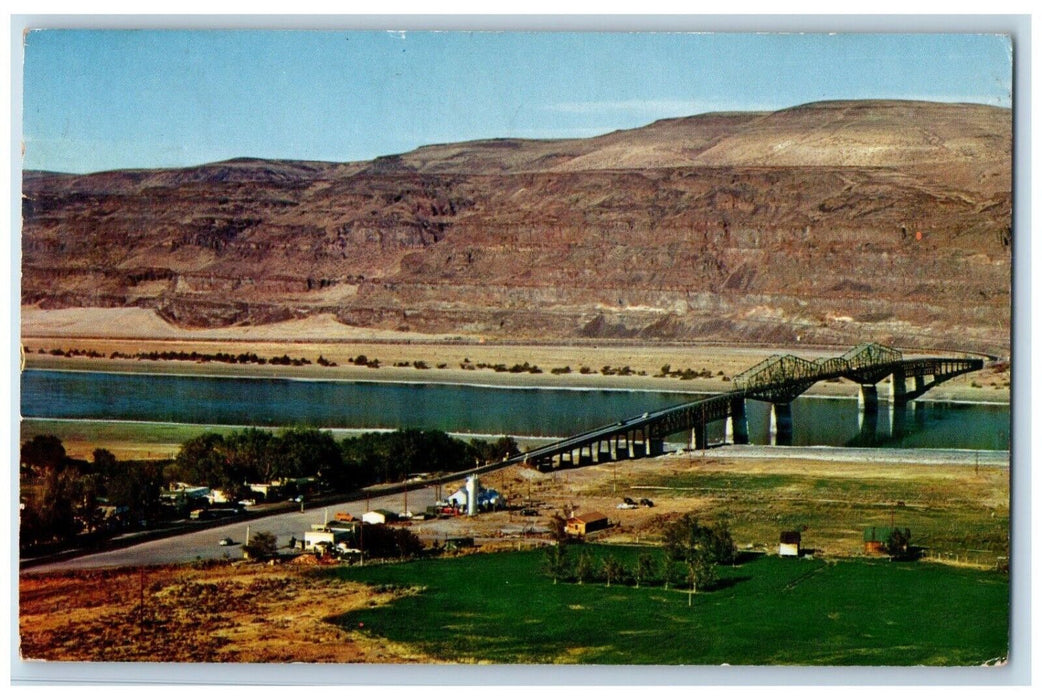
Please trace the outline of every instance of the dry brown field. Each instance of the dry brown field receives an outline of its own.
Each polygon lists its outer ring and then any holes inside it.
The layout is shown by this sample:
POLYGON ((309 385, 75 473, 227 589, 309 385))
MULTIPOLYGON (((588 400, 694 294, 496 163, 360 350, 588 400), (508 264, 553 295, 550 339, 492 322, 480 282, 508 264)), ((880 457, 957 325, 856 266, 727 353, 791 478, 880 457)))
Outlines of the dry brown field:
MULTIPOLYGON (((1009 471, 995 466, 857 461, 842 462, 779 457, 741 458, 694 454, 595 466, 549 474, 516 467, 482 477, 484 483, 538 509, 540 515, 526 519, 515 511, 411 524, 424 541, 468 533, 478 538, 478 552, 536 546, 547 541, 546 526, 550 514, 602 510, 614 524, 590 539, 613 543, 656 543, 663 526, 682 513, 694 511, 706 522, 727 521, 739 548, 776 554, 779 531, 803 527, 803 546, 819 558, 863 556, 861 537, 863 527, 894 524, 911 528, 913 543, 927 548, 926 557, 954 565, 994 568, 1009 552, 1009 471), (615 508, 624 496, 652 498, 655 505, 626 511, 615 508), (527 523, 534 534, 518 535, 527 523)), ((356 608, 384 605, 392 596, 416 594, 410 590, 388 591, 306 575, 318 564, 305 557, 306 563, 270 565, 221 563, 79 571, 46 574, 22 573, 19 579, 21 653, 26 659, 162 661, 427 663, 433 661, 410 649, 336 626, 334 618, 356 608)))

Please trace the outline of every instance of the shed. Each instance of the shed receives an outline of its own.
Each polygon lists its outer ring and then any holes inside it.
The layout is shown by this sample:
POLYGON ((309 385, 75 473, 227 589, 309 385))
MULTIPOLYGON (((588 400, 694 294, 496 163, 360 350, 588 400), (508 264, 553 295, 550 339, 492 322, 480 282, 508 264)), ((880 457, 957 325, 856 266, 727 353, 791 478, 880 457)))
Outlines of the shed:
POLYGON ((779 550, 779 556, 783 556, 797 557, 800 555, 801 535, 800 531, 784 531, 780 533, 779 550))
POLYGON ((383 524, 397 520, 397 514, 385 509, 376 509, 362 515, 362 522, 370 524, 383 524))
POLYGON ((899 535, 899 540, 903 540, 902 551, 906 553, 908 546, 908 540, 910 540, 910 530, 893 527, 887 527, 873 526, 865 529, 863 538, 864 544, 864 552, 871 554, 887 554, 890 543, 895 533, 899 535))
POLYGON ((313 530, 305 533, 304 538, 304 551, 318 551, 326 547, 333 547, 340 543, 349 541, 351 533, 343 531, 313 530))
POLYGON ((608 517, 599 512, 587 512, 568 519, 565 524, 565 533, 570 535, 579 536, 583 536, 595 531, 607 528, 609 525, 608 517))

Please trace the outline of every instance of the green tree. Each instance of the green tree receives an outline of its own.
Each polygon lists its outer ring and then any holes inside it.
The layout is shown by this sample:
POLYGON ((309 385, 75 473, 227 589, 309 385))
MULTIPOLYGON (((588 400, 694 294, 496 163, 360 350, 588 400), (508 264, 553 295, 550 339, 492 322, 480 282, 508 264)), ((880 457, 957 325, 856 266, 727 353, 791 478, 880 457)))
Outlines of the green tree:
POLYGON ((148 463, 123 463, 119 469, 105 476, 104 487, 110 504, 116 506, 125 506, 135 521, 152 517, 159 511, 159 496, 163 483, 163 472, 161 466, 148 463))
POLYGON ((544 566, 544 571, 553 578, 553 583, 557 584, 558 580, 567 576, 569 565, 567 550, 564 541, 558 541, 557 543, 549 547, 545 551, 544 566))
POLYGON ((245 482, 262 483, 269 483, 280 477, 280 463, 276 453, 277 438, 270 432, 251 427, 229 435, 225 442, 225 447, 229 462, 229 471, 228 475, 245 482))
POLYGON ((889 555, 894 558, 902 558, 908 555, 911 536, 910 529, 893 528, 886 543, 886 550, 889 555))
POLYGON ((251 559, 262 560, 270 560, 274 559, 278 552, 277 539, 275 535, 268 531, 258 531, 250 535, 249 540, 242 545, 243 552, 251 559))
POLYGON ((700 524, 695 513, 687 513, 677 520, 668 524, 663 532, 666 551, 670 558, 685 562, 693 558, 696 552, 707 551, 710 560, 715 563, 730 563, 733 559, 735 550, 732 537, 725 524, 706 526, 700 524))
POLYGON ((474 465, 478 454, 473 447, 440 431, 424 431, 412 429, 396 431, 392 433, 367 433, 357 437, 345 439, 341 445, 343 460, 343 480, 363 484, 398 481, 412 473, 423 472, 454 472, 474 465))
MULTIPOLYGON (((711 584, 715 579, 715 564, 733 561, 734 545, 728 529, 725 525, 701 526, 695 513, 688 513, 667 526, 664 533, 666 551, 671 560, 683 563, 687 569, 687 580, 691 587, 691 594, 711 584)), ((689 594, 689 605, 692 600, 689 594)))
POLYGON ((60 439, 53 435, 37 435, 21 445, 20 458, 21 471, 24 476, 34 469, 39 470, 48 469, 60 470, 65 467, 67 459, 66 451, 60 439))
POLYGON ((613 580, 617 582, 621 579, 625 572, 625 568, 620 561, 610 554, 603 559, 601 565, 601 569, 606 581, 606 587, 610 587, 613 580))
POLYGON ((101 520, 101 514, 99 506, 101 497, 104 490, 104 478, 102 474, 97 472, 80 475, 74 482, 73 492, 74 515, 82 524, 85 532, 92 532, 96 530, 101 520))
POLYGON ((554 541, 560 545, 567 540, 567 535, 565 529, 567 522, 566 518, 559 513, 551 514, 548 522, 548 526, 551 537, 554 541))
POLYGON ((682 563, 667 559, 663 564, 663 579, 664 587, 667 591, 671 585, 675 587, 685 580, 686 568, 682 563))
POLYGON ((653 575, 654 569, 654 559, 648 552, 643 552, 638 555, 634 572, 634 576, 637 588, 639 588, 642 581, 646 581, 653 575))
POLYGON ((692 603, 692 597, 698 590, 702 590, 711 585, 717 580, 715 564, 710 552, 703 550, 692 560, 687 563, 688 567, 687 580, 690 586, 688 601, 689 607, 692 603))
POLYGON ((217 433, 207 432, 189 440, 182 445, 175 459, 176 472, 179 479, 190 484, 206 486, 210 488, 220 488, 226 478, 228 459, 225 448, 225 438, 217 433))
POLYGON ((46 467, 33 483, 24 485, 20 530, 21 543, 23 547, 31 545, 67 541, 80 531, 76 519, 76 475, 72 472, 54 467, 46 467))
POLYGON ((490 443, 476 438, 471 440, 470 445, 482 462, 491 463, 502 461, 520 453, 520 449, 515 439, 508 436, 503 436, 490 443))
POLYGON ((590 579, 593 572, 593 565, 592 560, 588 552, 584 548, 580 550, 575 566, 574 573, 578 584, 582 585, 584 581, 590 579))
POLYGON ((343 457, 340 447, 329 432, 316 429, 294 428, 281 435, 277 443, 278 478, 296 478, 314 476, 325 480, 336 479, 338 474, 343 468, 343 457))
POLYGON ((393 527, 381 524, 362 524, 359 541, 360 547, 367 557, 382 558, 406 558, 418 555, 423 552, 423 544, 416 534, 407 528, 399 527, 393 527))
POLYGON ((95 448, 92 454, 93 471, 105 478, 115 473, 117 466, 117 460, 113 453, 106 449, 102 448, 95 448))

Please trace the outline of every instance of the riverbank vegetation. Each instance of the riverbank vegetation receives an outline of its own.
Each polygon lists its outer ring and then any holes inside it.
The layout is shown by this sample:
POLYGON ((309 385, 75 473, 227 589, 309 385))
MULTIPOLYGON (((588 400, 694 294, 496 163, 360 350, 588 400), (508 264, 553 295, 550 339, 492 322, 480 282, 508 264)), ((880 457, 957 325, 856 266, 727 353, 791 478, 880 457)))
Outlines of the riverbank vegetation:
POLYGON ((250 485, 280 484, 279 496, 322 493, 345 493, 371 484, 400 481, 413 474, 458 471, 480 463, 499 461, 518 452, 517 442, 507 436, 491 441, 474 439, 467 443, 439 431, 405 430, 364 434, 338 442, 328 431, 300 428, 277 432, 250 428, 223 433, 209 431, 185 441, 173 460, 119 460, 105 448, 95 449, 91 460, 69 458, 60 439, 52 435, 37 435, 22 443, 20 458, 21 494, 20 544, 23 555, 69 545, 86 546, 119 532, 183 518, 201 502, 163 503, 160 492, 174 481, 219 491, 222 502, 265 498, 250 485))

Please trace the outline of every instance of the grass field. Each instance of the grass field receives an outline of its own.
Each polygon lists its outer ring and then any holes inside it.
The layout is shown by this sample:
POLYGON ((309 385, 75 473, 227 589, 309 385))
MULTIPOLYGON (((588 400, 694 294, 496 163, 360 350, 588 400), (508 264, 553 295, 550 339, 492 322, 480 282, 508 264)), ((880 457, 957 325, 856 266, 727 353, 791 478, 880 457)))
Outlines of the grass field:
MULTIPOLYGON (((715 591, 697 594, 689 608, 687 591, 646 586, 557 583, 541 574, 542 550, 469 556, 376 567, 337 569, 332 575, 377 586, 378 590, 412 589, 390 603, 348 613, 336 620, 342 627, 409 646, 433 657, 451 661, 500 663, 838 665, 977 665, 1005 657, 1008 650, 1009 578, 997 573, 925 563, 895 563, 883 560, 792 560, 766 556, 719 570, 720 585, 715 591)), ((596 562, 609 554, 631 565, 640 548, 586 545, 596 562)))
MULTIPOLYGON (((895 525, 912 530, 913 545, 925 548, 927 556, 990 567, 1008 560, 1010 539, 1009 470, 998 467, 965 467, 909 464, 871 465, 765 460, 760 464, 750 461, 716 459, 686 468, 680 459, 678 469, 628 474, 618 484, 619 493, 646 495, 669 504, 683 497, 699 499, 697 508, 703 521, 728 521, 736 542, 766 549, 775 547, 780 530, 797 529, 804 530, 804 546, 838 556, 855 556, 863 550, 862 533, 869 526, 895 525)), ((611 483, 593 484, 584 495, 610 495, 611 483)))

